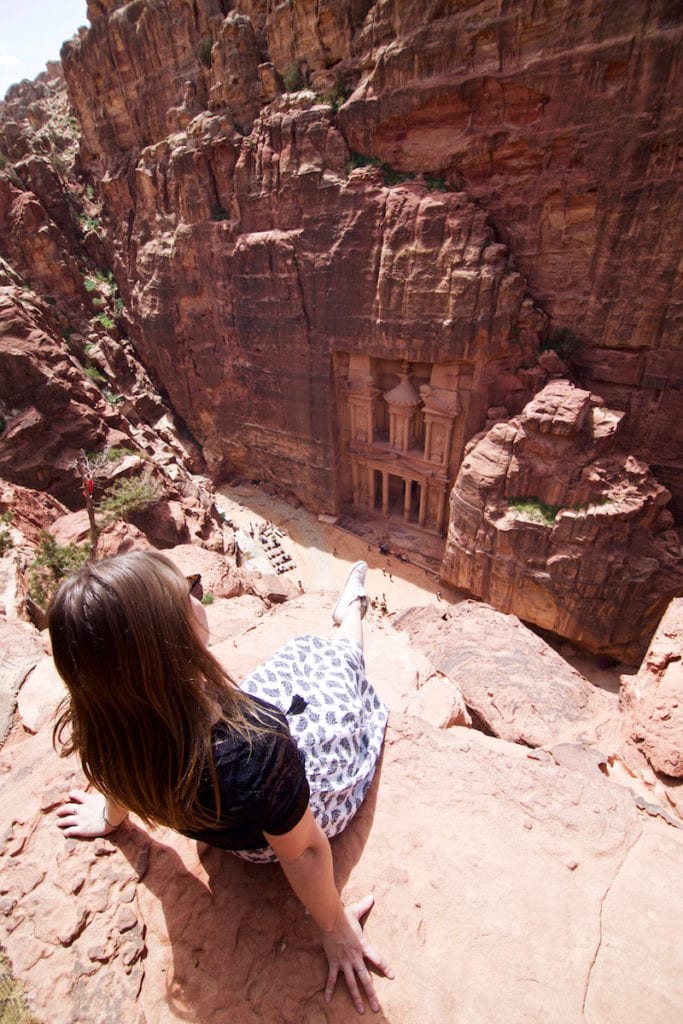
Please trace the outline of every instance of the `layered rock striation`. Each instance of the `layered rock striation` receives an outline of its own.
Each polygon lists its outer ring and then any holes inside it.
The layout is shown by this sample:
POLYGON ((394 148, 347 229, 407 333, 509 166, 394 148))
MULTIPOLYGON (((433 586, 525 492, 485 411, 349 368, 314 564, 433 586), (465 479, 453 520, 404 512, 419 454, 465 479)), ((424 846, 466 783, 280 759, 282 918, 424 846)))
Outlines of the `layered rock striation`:
MULTIPOLYGON (((680 249, 679 149, 681 102, 675 70, 682 27, 662 0, 643 13, 640 5, 541 6, 524 2, 502 12, 492 0, 472 9, 418 3, 264 4, 176 0, 151 5, 100 0, 89 4, 90 30, 66 46, 63 55, 70 96, 82 127, 81 165, 101 189, 108 221, 107 246, 132 312, 139 349, 207 449, 216 473, 234 470, 274 480, 297 476, 297 490, 312 507, 325 508, 345 498, 335 449, 334 352, 364 350, 384 357, 431 360, 433 351, 467 353, 481 368, 489 362, 486 345, 518 366, 531 357, 528 350, 513 351, 517 312, 488 291, 487 247, 470 202, 487 213, 493 240, 508 245, 501 255, 504 275, 519 267, 533 297, 550 314, 552 330, 566 329, 581 345, 574 364, 582 380, 627 414, 624 435, 636 456, 652 463, 682 509, 680 426, 674 411, 681 391, 681 281, 673 254, 680 249), (347 178, 345 168, 359 160, 385 165, 384 179, 347 178), (403 176, 421 181, 419 203, 400 182, 403 176), (310 87, 311 112, 302 111, 302 86, 310 87), (209 397, 203 417, 197 411, 199 394, 209 397)), ((481 406, 468 425, 468 437, 483 425, 481 406)), ((494 274, 494 291, 506 283, 494 274)))
MULTIPOLYGON (((279 4, 218 0, 90 0, 90 25, 62 49, 68 99, 57 66, 32 85, 14 86, 0 110, 0 253, 13 269, 6 282, 43 298, 27 312, 20 293, 9 294, 34 346, 36 308, 58 345, 47 357, 45 410, 22 385, 20 402, 3 397, 11 443, 32 447, 19 467, 0 446, 8 480, 47 488, 73 509, 79 502, 78 477, 72 472, 75 438, 136 436, 143 458, 156 452, 179 486, 153 540, 162 545, 212 534, 211 524, 182 531, 183 499, 193 486, 174 460, 222 479, 235 475, 271 481, 316 511, 338 512, 351 503, 443 533, 446 499, 469 440, 494 423, 486 457, 507 463, 515 417, 550 378, 568 374, 592 394, 589 430, 580 412, 568 452, 584 470, 616 440, 589 483, 540 447, 519 472, 515 453, 502 495, 563 508, 552 530, 512 514, 479 545, 477 516, 489 499, 470 499, 467 466, 459 480, 442 577, 594 650, 636 659, 679 580, 676 543, 664 505, 683 511, 680 280, 680 192, 677 186, 681 101, 675 69, 682 28, 667 3, 611 5, 515 4, 435 5, 417 1, 279 4), (61 384, 77 372, 74 362, 118 385, 98 391, 80 379, 72 398, 61 384), (587 548, 608 552, 593 576, 576 568, 587 548), (615 590, 606 585, 605 565, 624 579, 615 590), (397 380, 411 400, 396 412, 397 380)), ((558 427, 531 429, 527 436, 552 434, 557 454, 567 440, 558 427)), ((15 348, 16 373, 25 373, 29 353, 15 348)))
POLYGON ((623 415, 595 402, 591 394, 559 379, 547 385, 515 419, 497 424, 471 444, 451 494, 450 526, 441 574, 453 585, 469 590, 498 608, 571 639, 594 653, 610 655, 631 664, 638 663, 666 606, 683 585, 680 545, 668 507, 669 493, 653 478, 645 464, 614 449, 623 415))

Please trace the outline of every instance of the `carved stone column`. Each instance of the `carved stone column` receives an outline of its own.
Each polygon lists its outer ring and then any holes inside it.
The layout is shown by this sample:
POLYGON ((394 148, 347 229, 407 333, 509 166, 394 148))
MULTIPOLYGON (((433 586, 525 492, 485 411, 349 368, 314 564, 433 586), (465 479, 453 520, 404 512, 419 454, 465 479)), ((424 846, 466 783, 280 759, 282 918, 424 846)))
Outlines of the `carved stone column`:
POLYGON ((413 481, 410 479, 405 479, 404 504, 404 520, 409 522, 410 518, 411 505, 412 497, 412 485, 413 481))
POLYGON ((446 501, 447 496, 445 490, 442 490, 439 496, 437 512, 437 519, 436 524, 437 532, 441 535, 443 535, 446 501))
POLYGON ((418 518, 418 523, 420 527, 424 527, 426 519, 427 503, 427 484, 425 480, 421 485, 418 518))

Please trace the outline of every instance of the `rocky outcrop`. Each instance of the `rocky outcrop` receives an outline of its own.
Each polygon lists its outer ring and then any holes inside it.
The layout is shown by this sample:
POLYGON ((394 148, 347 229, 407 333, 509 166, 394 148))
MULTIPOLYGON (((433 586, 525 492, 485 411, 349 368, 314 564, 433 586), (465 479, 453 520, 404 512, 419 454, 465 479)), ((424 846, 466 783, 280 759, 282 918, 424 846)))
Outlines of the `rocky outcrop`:
POLYGON ((620 705, 626 721, 629 736, 643 753, 656 772, 678 779, 683 778, 683 666, 681 660, 683 648, 683 597, 672 602, 661 620, 638 673, 633 676, 623 678, 620 693, 620 705))
POLYGON ((441 576, 456 587, 464 588, 499 609, 567 637, 594 653, 604 653, 637 665, 667 604, 683 585, 680 544, 667 506, 670 495, 636 459, 612 451, 623 415, 594 402, 590 393, 559 379, 546 386, 517 418, 497 425, 470 446, 453 489, 448 537, 441 576))
POLYGON ((2 333, 0 352, 0 408, 4 428, 0 437, 0 474, 4 479, 23 486, 46 491, 61 501, 74 504, 80 484, 73 465, 82 449, 93 451, 110 444, 120 444, 127 438, 120 426, 121 418, 64 342, 46 304, 11 285, 0 289, 0 329, 2 333))
POLYGON ((482 603, 465 601, 438 614, 431 607, 413 608, 393 616, 392 625, 409 638, 411 645, 461 690, 475 726, 490 735, 532 747, 550 748, 559 743, 587 744, 612 752, 619 744, 621 732, 613 696, 593 686, 557 653, 512 615, 505 615, 482 603))
POLYGON ((14 722, 17 696, 26 680, 33 672, 39 663, 44 663, 49 652, 49 646, 45 636, 40 634, 35 628, 27 623, 9 619, 0 613, 0 646, 2 650, 2 660, 0 664, 0 745, 4 742, 14 722))
POLYGON ((354 47, 363 71, 354 93, 340 111, 340 124, 351 149, 371 154, 401 171, 419 172, 457 182, 487 210, 537 299, 551 316, 553 328, 568 328, 582 343, 576 362, 581 379, 591 388, 594 380, 609 404, 628 412, 635 455, 653 463, 675 495, 677 514, 683 510, 680 419, 673 410, 680 405, 683 280, 675 257, 682 245, 679 189, 682 92, 674 83, 683 27, 672 6, 662 1, 650 6, 645 19, 640 3, 593 3, 579 12, 573 4, 540 5, 528 2, 503 10, 492 0, 472 10, 467 4, 455 9, 429 4, 374 4, 354 47))
MULTIPOLYGON (((392 709, 381 767, 367 800, 352 826, 333 845, 337 881, 350 901, 372 892, 377 902, 366 923, 367 937, 391 962, 396 980, 375 979, 384 1017, 400 1024, 423 1020, 510 1020, 545 1020, 550 1005, 559 1024, 601 1024, 616 1017, 638 1024, 670 1024, 683 1007, 676 950, 665 928, 650 928, 643 939, 642 920, 666 920, 674 930, 683 927, 680 887, 683 835, 650 803, 649 810, 598 770, 596 753, 581 744, 565 744, 561 752, 533 751, 459 726, 441 730, 392 709), (468 955, 453 958, 453 939, 468 955), (632 933, 642 936, 635 945, 623 939, 632 933)), ((90 842, 65 841, 55 827, 55 810, 71 787, 83 783, 74 762, 59 760, 50 746, 50 718, 63 689, 46 659, 27 680, 21 722, 0 754, 0 815, 5 826, 0 847, 0 939, 17 978, 24 982, 31 1013, 54 1024, 99 1024, 102 1020, 162 1022, 221 1019, 228 1004, 235 1020, 347 1022, 354 1012, 342 981, 329 1007, 323 1001, 325 966, 316 933, 277 866, 252 866, 161 829, 150 834, 133 820, 110 838, 90 842)), ((309 594, 235 628, 245 597, 212 604, 234 606, 232 639, 214 649, 234 673, 262 658, 281 635, 328 626, 330 595, 309 594)), ((368 671, 386 700, 396 694, 399 636, 371 611, 366 618, 368 671)), ((410 644, 403 645, 403 678, 422 678, 423 661, 409 662, 410 644)), ((467 667, 476 669, 473 649, 467 667)))

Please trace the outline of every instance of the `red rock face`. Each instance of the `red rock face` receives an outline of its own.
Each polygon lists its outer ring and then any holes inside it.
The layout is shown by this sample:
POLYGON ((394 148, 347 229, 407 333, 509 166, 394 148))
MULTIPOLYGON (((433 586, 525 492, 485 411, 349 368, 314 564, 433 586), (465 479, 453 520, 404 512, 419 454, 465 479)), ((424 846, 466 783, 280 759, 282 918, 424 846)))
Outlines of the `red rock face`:
POLYGON ((465 588, 498 608, 571 639, 594 653, 608 654, 631 665, 638 663, 668 602, 683 586, 680 546, 667 505, 670 495, 639 461, 612 451, 623 416, 592 402, 590 393, 558 380, 539 393, 518 418, 495 426, 472 445, 464 460, 451 496, 450 527, 441 575, 455 586, 465 588))
MULTIPOLYGON (((683 511, 680 328, 678 142, 680 104, 672 83, 681 31, 663 0, 649 8, 646 23, 636 2, 619 6, 519 5, 511 12, 488 0, 474 9, 412 2, 274 5, 181 0, 152 4, 91 0, 91 27, 63 49, 70 100, 82 130, 79 164, 103 203, 102 239, 82 227, 94 218, 82 190, 64 197, 61 161, 70 144, 41 106, 58 79, 13 90, 0 118, 0 142, 14 170, 0 177, 0 251, 39 294, 55 297, 58 323, 93 318, 82 269, 97 259, 116 274, 133 345, 100 331, 96 356, 133 400, 126 412, 151 421, 161 410, 136 353, 197 438, 214 477, 241 475, 270 481, 317 510, 335 512, 353 499, 375 508, 404 506, 404 516, 441 531, 444 495, 456 476, 467 440, 496 422, 499 439, 517 428, 505 425, 549 379, 566 371, 561 358, 538 354, 539 337, 564 327, 580 347, 559 353, 594 397, 592 413, 568 410, 580 465, 593 465, 620 419, 619 450, 599 480, 630 482, 683 511), (387 452, 352 432, 346 393, 391 395, 405 363, 433 416, 450 417, 451 451, 431 456, 417 429, 415 451, 400 454, 417 475, 403 493, 400 474, 381 472, 387 452), (612 413, 599 413, 598 394, 612 413)), ((596 489, 555 460, 557 482, 533 470, 547 455, 542 444, 527 466, 510 465, 508 483, 519 497, 573 508, 596 489)), ((443 573, 502 608, 516 571, 498 589, 486 573, 454 572, 447 552, 443 573)), ((527 599, 539 621, 581 637, 590 613, 547 614, 544 599, 527 599)), ((649 623, 671 589, 636 571, 642 593, 631 610, 636 619, 650 587, 649 623)), ((162 534, 178 541, 175 510, 169 508, 162 534)), ((47 452, 59 466, 71 453, 60 427, 63 449, 47 452)), ((601 516, 593 523, 605 549, 604 527, 622 520, 601 516)), ((555 410, 551 434, 562 446, 562 414, 555 410)), ((510 548, 510 559, 526 551, 521 531, 510 548)), ((647 523, 654 537, 664 531, 664 516, 647 523)), ((497 440, 486 457, 506 459, 497 440)), ((626 640, 612 637, 609 649, 622 651, 626 640)), ((574 548, 595 537, 583 528, 574 548)))
MULTIPOLYGON (((95 384, 86 377, 74 358, 69 357, 62 342, 54 337, 58 329, 44 303, 27 301, 21 289, 10 286, 0 289, 0 320, 3 344, 0 348, 0 407, 5 427, 0 437, 0 474, 4 479, 23 486, 46 491, 65 503, 73 502, 79 490, 73 464, 81 449, 95 450, 108 440, 107 419, 112 429, 116 419, 95 384)), ((123 433, 112 431, 111 439, 121 440, 123 433)))
POLYGON ((623 436, 638 456, 652 461, 683 511, 677 406, 681 384, 680 282, 673 257, 681 243, 677 156, 680 104, 673 84, 681 30, 663 1, 651 8, 645 25, 640 5, 521 5, 502 13, 493 1, 453 10, 418 2, 269 5, 243 0, 228 15, 216 0, 145 5, 98 1, 89 5, 92 28, 63 51, 70 95, 83 129, 81 162, 102 190, 109 219, 108 246, 134 320, 136 344, 203 445, 217 474, 234 471, 288 485, 312 507, 330 510, 349 498, 337 437, 342 417, 334 397, 335 351, 416 361, 455 357, 470 361, 477 383, 465 435, 481 429, 492 397, 481 393, 495 375, 494 356, 515 369, 530 353, 513 347, 524 287, 504 249, 495 268, 484 253, 502 239, 555 328, 568 328, 583 342, 575 365, 582 379, 628 416, 623 436), (420 185, 387 187, 377 173, 346 173, 354 150, 448 192, 431 192, 420 185), (306 109, 300 93, 267 107, 284 81, 289 89, 306 84, 343 107, 306 109))
POLYGON ((643 752, 656 772, 678 779, 683 778, 683 674, 681 659, 681 648, 683 640, 683 599, 679 597, 671 603, 660 623, 638 673, 630 677, 623 677, 620 695, 620 706, 628 725, 629 736, 643 752))
POLYGON ((535 352, 542 317, 528 315, 523 281, 512 269, 485 216, 461 191, 435 191, 420 182, 389 185, 378 169, 351 170, 352 158, 333 111, 309 93, 280 98, 257 116, 268 95, 267 58, 286 79, 291 63, 314 77, 322 66, 346 59, 367 7, 335 5, 315 23, 306 7, 292 21, 243 4, 241 14, 208 22, 214 8, 203 7, 197 25, 187 22, 187 4, 174 3, 167 10, 115 8, 94 18, 91 32, 69 45, 63 54, 70 93, 83 125, 82 163, 102 181, 118 278, 127 294, 140 354, 163 382, 174 406, 191 426, 217 476, 233 472, 274 481, 317 510, 336 511, 352 494, 340 439, 345 427, 337 390, 350 355, 436 364, 459 360, 464 370, 462 433, 469 437, 481 424, 500 367, 513 369, 535 352), (155 95, 144 103, 134 69, 142 59, 155 71, 145 79, 155 95), (180 37, 175 47, 161 43, 162 23, 180 37), (206 39, 214 41, 208 68, 206 39))

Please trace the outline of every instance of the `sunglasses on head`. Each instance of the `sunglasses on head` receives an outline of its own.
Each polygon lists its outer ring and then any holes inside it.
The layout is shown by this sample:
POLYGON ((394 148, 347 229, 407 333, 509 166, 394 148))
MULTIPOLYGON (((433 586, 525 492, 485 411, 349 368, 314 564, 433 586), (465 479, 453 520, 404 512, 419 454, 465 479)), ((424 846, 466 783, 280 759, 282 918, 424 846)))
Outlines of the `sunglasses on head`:
POLYGON ((201 600, 203 596, 203 588, 201 580, 201 574, 197 573, 186 577, 189 594, 199 600, 201 600))

